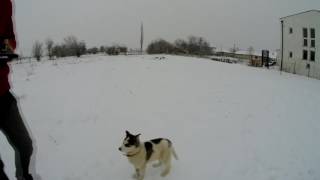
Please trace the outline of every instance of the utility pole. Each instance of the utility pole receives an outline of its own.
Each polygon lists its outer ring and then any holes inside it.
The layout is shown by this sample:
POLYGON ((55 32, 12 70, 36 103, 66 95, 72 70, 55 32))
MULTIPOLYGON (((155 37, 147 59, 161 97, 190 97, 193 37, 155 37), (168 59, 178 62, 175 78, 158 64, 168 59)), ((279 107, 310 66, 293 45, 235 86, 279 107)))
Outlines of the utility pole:
POLYGON ((141 33, 140 46, 140 50, 142 56, 143 53, 143 46, 144 36, 143 23, 141 23, 141 33))
POLYGON ((284 23, 282 19, 281 22, 281 37, 282 35, 281 40, 281 58, 280 71, 280 75, 283 69, 283 65, 284 51, 283 53, 284 49, 284 23))

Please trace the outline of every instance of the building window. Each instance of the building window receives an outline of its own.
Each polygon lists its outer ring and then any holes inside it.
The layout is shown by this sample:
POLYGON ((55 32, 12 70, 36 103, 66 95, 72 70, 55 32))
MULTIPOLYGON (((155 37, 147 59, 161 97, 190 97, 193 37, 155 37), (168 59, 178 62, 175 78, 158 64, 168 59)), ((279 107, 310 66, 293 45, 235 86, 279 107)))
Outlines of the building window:
POLYGON ((303 40, 303 45, 304 47, 308 47, 308 40, 306 39, 303 40))
POLYGON ((303 36, 304 38, 308 38, 308 29, 307 28, 303 28, 303 36))
POLYGON ((311 38, 313 38, 314 40, 315 36, 315 29, 313 28, 310 29, 310 34, 311 38))
POLYGON ((311 40, 311 47, 314 48, 315 48, 315 40, 311 40))
POLYGON ((308 51, 307 50, 303 50, 303 60, 307 60, 308 58, 308 51))
POLYGON ((293 57, 293 53, 291 51, 289 54, 290 59, 291 58, 293 57))
POLYGON ((289 30, 289 34, 292 34, 293 32, 293 28, 290 27, 289 30))
POLYGON ((315 61, 315 51, 310 51, 310 61, 315 61))

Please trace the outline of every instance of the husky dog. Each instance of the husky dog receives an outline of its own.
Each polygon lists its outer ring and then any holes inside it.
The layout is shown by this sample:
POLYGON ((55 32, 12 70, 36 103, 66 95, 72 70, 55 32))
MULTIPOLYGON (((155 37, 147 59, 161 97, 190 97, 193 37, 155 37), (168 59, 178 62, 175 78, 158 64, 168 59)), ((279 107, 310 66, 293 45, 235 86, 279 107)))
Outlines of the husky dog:
POLYGON ((139 180, 143 180, 147 163, 155 161, 158 161, 158 163, 153 165, 153 167, 158 167, 162 165, 164 166, 164 169, 160 176, 166 176, 170 172, 171 166, 171 156, 172 154, 177 161, 178 158, 170 140, 162 138, 154 139, 146 142, 140 143, 139 137, 141 134, 136 135, 132 135, 130 132, 126 131, 126 136, 121 147, 118 149, 125 154, 124 155, 128 157, 129 162, 132 163, 136 171, 133 177, 139 180))

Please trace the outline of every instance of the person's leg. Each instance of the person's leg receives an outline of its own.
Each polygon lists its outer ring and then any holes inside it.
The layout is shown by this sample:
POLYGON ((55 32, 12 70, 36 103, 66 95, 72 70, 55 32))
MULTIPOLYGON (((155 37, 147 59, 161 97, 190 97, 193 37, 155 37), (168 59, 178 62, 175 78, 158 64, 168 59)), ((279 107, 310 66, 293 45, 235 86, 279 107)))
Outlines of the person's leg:
POLYGON ((0 160, 0 180, 9 180, 7 176, 4 171, 4 165, 1 159, 0 160))
MULTIPOLYGON (((2 96, 0 96, 0 132, 1 132, 3 124, 4 124, 4 121, 6 117, 5 118, 6 114, 6 113, 8 110, 7 105, 6 107, 7 102, 7 98, 6 97, 8 96, 4 95, 2 96)), ((4 179, 5 180, 9 180, 7 176, 4 171, 4 164, 1 159, 0 157, 0 180, 4 179)))
POLYGON ((23 177, 26 180, 32 180, 32 178, 30 174, 29 173, 29 166, 32 153, 33 152, 32 141, 25 125, 20 115, 18 108, 16 99, 10 94, 9 93, 8 107, 8 111, 7 111, 5 120, 2 126, 2 130, 7 138, 9 142, 13 147, 15 151, 16 174, 17 177, 19 178, 23 177))

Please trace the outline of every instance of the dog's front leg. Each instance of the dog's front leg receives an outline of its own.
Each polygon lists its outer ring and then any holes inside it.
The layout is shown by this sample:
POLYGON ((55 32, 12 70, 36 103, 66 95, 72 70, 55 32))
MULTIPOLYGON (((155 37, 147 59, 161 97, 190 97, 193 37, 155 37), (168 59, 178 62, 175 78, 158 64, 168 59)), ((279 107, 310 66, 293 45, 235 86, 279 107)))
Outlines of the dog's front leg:
POLYGON ((135 172, 132 176, 133 179, 138 179, 139 170, 136 168, 135 167, 135 172))
POLYGON ((141 166, 143 167, 136 168, 136 179, 139 180, 143 180, 144 179, 145 171, 146 166, 141 166))
POLYGON ((133 179, 138 179, 139 177, 139 169, 137 168, 135 168, 135 172, 132 176, 133 179))

